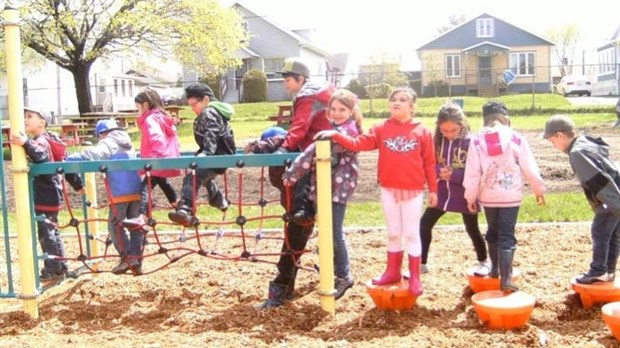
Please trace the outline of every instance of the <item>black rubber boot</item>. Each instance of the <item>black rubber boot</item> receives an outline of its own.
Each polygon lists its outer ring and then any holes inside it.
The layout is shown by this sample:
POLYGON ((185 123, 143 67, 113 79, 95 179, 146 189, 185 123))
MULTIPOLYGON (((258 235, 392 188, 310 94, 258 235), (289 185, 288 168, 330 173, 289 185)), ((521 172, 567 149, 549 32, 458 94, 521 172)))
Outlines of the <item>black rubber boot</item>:
POLYGON ((269 291, 267 300, 257 308, 262 310, 266 309, 278 307, 284 304, 285 300, 285 296, 287 291, 288 286, 280 284, 273 282, 269 282, 269 291))
POLYGON ((495 243, 491 243, 487 242, 488 251, 490 260, 491 260, 491 269, 489 273, 489 277, 494 278, 498 278, 499 276, 499 258, 497 244, 495 243))
POLYGON ((292 300, 294 297, 294 292, 295 288, 296 278, 299 268, 296 267, 292 274, 291 279, 288 284, 285 295, 285 300, 292 300))
POLYGON ((500 279, 500 290, 506 293, 510 293, 518 291, 518 287, 512 284, 512 276, 513 260, 515 249, 501 249, 499 257, 500 279))

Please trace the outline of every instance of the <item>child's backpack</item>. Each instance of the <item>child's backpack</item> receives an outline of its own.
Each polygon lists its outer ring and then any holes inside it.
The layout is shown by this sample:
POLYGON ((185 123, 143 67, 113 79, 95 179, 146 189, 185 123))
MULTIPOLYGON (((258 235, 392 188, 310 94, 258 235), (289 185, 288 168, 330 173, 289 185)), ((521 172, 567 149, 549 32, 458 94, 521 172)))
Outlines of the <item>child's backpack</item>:
POLYGON ((59 162, 64 161, 67 155, 67 146, 58 135, 54 133, 47 132, 43 134, 43 135, 47 141, 49 147, 50 153, 50 160, 53 162, 59 162))

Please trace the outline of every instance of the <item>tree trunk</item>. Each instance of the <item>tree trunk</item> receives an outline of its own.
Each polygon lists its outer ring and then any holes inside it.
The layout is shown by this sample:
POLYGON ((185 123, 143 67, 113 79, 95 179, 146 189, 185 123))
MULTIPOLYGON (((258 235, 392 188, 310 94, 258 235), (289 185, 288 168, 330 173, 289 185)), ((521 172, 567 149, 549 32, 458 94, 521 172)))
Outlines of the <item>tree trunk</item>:
POLYGON ((86 113, 92 111, 92 102, 90 84, 89 78, 90 70, 92 63, 88 62, 82 62, 75 65, 71 71, 73 75, 76 91, 76 95, 78 103, 78 109, 80 114, 86 113))

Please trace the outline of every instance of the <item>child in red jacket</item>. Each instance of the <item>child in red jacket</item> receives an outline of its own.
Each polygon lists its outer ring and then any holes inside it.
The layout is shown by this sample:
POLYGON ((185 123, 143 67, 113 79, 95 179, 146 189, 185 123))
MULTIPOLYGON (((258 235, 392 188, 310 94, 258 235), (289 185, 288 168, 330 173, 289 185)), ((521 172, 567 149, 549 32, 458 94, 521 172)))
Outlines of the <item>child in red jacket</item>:
POLYGON ((398 88, 389 96, 390 118, 374 125, 367 134, 353 138, 335 131, 322 131, 316 137, 332 138, 335 142, 352 151, 368 151, 378 149, 378 180, 381 187, 381 198, 388 231, 388 252, 387 269, 380 277, 372 280, 374 285, 385 285, 400 282, 403 255, 402 240, 405 239, 409 256, 409 268, 410 272, 409 285, 410 293, 415 296, 421 295, 423 291, 419 278, 421 247, 419 227, 423 201, 423 192, 426 183, 429 189, 428 206, 433 208, 437 203, 437 185, 435 168, 436 164, 432 135, 430 131, 418 121, 413 118, 415 104, 417 97, 416 92, 409 88, 398 88))

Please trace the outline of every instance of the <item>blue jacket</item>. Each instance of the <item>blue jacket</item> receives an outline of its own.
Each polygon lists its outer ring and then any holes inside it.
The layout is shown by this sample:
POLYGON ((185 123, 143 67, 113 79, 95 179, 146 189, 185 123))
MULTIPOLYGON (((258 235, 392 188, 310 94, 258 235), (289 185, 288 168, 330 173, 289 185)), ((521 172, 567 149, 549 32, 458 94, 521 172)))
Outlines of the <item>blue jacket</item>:
MULTIPOLYGON (((136 159, 136 155, 127 131, 118 129, 112 131, 94 146, 80 152, 69 155, 66 160, 69 161, 85 161, 108 160, 136 159)), ((141 181, 138 171, 131 170, 129 171, 108 171, 108 177, 112 196, 110 199, 112 204, 136 201, 140 201, 141 181)))

